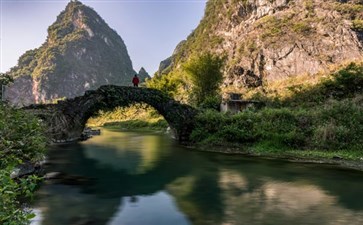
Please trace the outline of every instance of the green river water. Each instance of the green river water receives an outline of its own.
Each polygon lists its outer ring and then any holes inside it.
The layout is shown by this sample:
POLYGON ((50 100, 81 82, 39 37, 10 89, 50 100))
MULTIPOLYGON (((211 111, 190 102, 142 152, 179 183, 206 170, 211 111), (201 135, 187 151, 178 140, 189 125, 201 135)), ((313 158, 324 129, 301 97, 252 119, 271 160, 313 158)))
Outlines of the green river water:
POLYGON ((180 145, 165 135, 140 132, 125 132, 113 129, 102 129, 102 135, 80 143, 53 146, 49 151, 50 164, 46 168, 47 172, 61 172, 69 178, 44 183, 36 195, 37 202, 33 206, 36 216, 31 225, 176 225, 193 224, 197 225, 272 224, 280 225, 287 224, 339 224, 359 225, 363 224, 363 172, 341 169, 326 165, 292 163, 276 160, 268 160, 252 157, 238 156, 192 151, 180 145))

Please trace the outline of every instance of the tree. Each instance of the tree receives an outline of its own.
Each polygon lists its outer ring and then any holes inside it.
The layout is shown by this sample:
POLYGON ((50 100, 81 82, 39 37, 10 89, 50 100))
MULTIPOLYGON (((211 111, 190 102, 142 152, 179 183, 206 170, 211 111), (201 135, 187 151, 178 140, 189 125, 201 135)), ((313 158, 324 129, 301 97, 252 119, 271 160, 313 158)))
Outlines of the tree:
POLYGON ((9 75, 5 73, 0 73, 0 85, 7 85, 9 83, 13 82, 13 78, 9 75))
POLYGON ((190 98, 196 106, 200 106, 205 100, 215 98, 219 95, 220 86, 223 80, 222 68, 224 64, 224 59, 218 56, 215 56, 209 53, 207 53, 196 57, 191 58, 184 66, 184 70, 188 73, 188 77, 191 83, 192 87, 190 94, 190 98))
POLYGON ((3 85, 7 85, 9 83, 13 82, 13 78, 7 74, 3 73, 0 73, 0 101, 2 98, 2 93, 3 95, 2 90, 3 90, 2 87, 3 85))
POLYGON ((155 75, 151 78, 146 80, 146 87, 151 88, 157 89, 163 92, 169 96, 173 98, 177 97, 179 90, 184 84, 182 79, 181 78, 181 74, 178 72, 170 72, 172 73, 161 75, 155 75))

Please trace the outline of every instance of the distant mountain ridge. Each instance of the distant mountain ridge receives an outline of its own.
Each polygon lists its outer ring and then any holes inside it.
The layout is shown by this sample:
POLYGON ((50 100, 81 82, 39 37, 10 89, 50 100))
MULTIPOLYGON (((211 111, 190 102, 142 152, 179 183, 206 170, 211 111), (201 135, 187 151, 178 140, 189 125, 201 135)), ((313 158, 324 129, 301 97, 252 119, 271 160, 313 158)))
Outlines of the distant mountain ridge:
POLYGON ((313 75, 323 71, 328 71, 331 67, 353 61, 363 61, 363 0, 245 0, 208 0, 204 17, 198 26, 177 49, 171 57, 161 63, 157 74, 166 74, 179 70, 180 66, 192 56, 204 52, 209 52, 219 55, 226 56, 226 63, 224 75, 224 87, 236 90, 243 88, 255 88, 273 82, 301 75, 313 75))
MULTIPOLYGON (((5 89, 5 98, 14 104, 21 105, 53 101, 54 99, 67 98, 83 95, 86 90, 95 89, 103 85, 109 84, 122 85, 130 85, 135 72, 125 44, 120 36, 112 29, 107 24, 92 8, 86 6, 78 1, 72 1, 67 5, 65 10, 61 12, 57 19, 48 29, 48 36, 45 43, 40 47, 36 49, 28 51, 19 58, 18 65, 10 69, 8 73, 15 78, 15 82, 5 89)), ((140 77, 142 81, 146 77, 140 77)))

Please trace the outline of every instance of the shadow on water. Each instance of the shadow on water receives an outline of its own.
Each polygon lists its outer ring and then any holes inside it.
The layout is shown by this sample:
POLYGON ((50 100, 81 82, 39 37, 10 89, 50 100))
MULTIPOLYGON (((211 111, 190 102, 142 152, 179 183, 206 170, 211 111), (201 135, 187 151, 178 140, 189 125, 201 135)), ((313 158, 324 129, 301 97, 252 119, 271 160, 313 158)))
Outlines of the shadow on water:
POLYGON ((87 182, 75 185, 63 182, 58 182, 45 184, 38 193, 40 199, 34 206, 39 218, 32 224, 57 225, 106 224, 110 225, 119 224, 196 224, 200 225, 211 224, 363 224, 363 198, 361 190, 363 182, 363 173, 339 169, 324 165, 308 164, 297 164, 274 160, 268 160, 190 151, 178 145, 163 135, 144 133, 122 132, 113 130, 103 130, 103 135, 82 143, 56 146, 49 152, 51 163, 46 170, 51 171, 59 171, 70 175, 84 178, 87 182))

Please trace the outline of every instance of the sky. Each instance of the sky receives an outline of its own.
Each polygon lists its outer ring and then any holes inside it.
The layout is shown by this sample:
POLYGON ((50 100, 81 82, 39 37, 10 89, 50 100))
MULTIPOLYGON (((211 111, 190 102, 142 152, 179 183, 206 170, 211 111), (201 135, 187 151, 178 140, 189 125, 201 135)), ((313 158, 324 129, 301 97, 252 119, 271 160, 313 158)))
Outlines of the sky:
MULTIPOLYGON (((133 64, 133 68, 137 71, 143 66, 150 75, 157 71, 160 62, 170 56, 178 43, 183 40, 196 28, 203 16, 206 0, 83 0, 82 3, 93 8, 108 24, 114 30, 122 37, 126 45, 133 64)), ((0 0, 0 72, 5 72, 17 64, 17 60, 25 51, 39 47, 45 42, 47 35, 47 29, 51 24, 55 22, 56 18, 65 7, 70 0, 0 0)))

